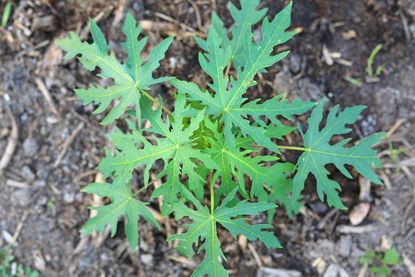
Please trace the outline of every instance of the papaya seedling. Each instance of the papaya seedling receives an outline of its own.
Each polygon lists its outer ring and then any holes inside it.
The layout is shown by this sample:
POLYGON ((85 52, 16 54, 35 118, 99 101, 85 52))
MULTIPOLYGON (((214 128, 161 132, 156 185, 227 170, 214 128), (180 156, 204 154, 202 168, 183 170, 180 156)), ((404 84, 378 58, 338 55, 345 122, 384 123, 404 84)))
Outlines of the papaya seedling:
POLYGON ((117 129, 108 135, 115 150, 105 149, 105 155, 98 167, 109 182, 91 184, 82 191, 111 199, 109 204, 91 208, 97 211, 96 216, 88 220, 82 228, 82 232, 103 231, 106 225, 110 226, 112 235, 116 234, 119 217, 125 218, 125 232, 132 250, 137 247, 139 240, 138 218, 143 218, 156 227, 161 227, 139 195, 144 191, 152 191, 151 198, 161 198, 163 216, 174 216, 179 222, 186 217, 185 231, 166 239, 179 241, 177 250, 188 257, 204 252, 203 260, 194 271, 193 276, 228 276, 224 255, 218 235, 218 228, 227 230, 235 239, 242 234, 250 240, 260 240, 269 248, 282 247, 271 226, 275 208, 282 205, 290 216, 298 213, 306 180, 313 174, 319 198, 335 208, 346 209, 339 194, 342 187, 331 176, 325 165, 332 164, 349 179, 353 177, 345 165, 353 166, 356 171, 376 184, 382 184, 373 169, 381 164, 371 146, 383 138, 383 132, 361 139, 357 144, 350 144, 350 137, 334 143, 333 137, 351 133, 350 125, 356 122, 365 106, 358 106, 341 109, 338 105, 332 108, 324 121, 325 100, 316 103, 299 100, 289 101, 280 95, 267 99, 247 99, 257 86, 256 75, 265 71, 288 55, 289 51, 277 51, 277 47, 284 44, 296 35, 296 30, 290 30, 292 3, 288 5, 272 18, 266 17, 267 8, 258 9, 260 0, 241 0, 240 9, 231 3, 229 9, 235 24, 228 30, 216 12, 212 14, 211 26, 205 39, 195 38, 201 50, 198 57, 200 66, 211 80, 201 88, 197 83, 172 77, 153 78, 153 73, 159 66, 174 38, 167 37, 145 57, 141 54, 148 38, 140 38, 141 28, 131 14, 127 14, 122 30, 126 38, 122 45, 128 56, 124 62, 120 61, 111 53, 103 33, 94 21, 89 21, 93 42, 82 42, 75 33, 57 43, 66 53, 65 59, 76 57, 88 71, 100 70, 98 77, 112 80, 114 85, 107 87, 93 85, 86 89, 76 89, 75 92, 85 104, 96 103, 95 114, 106 114, 101 122, 104 126, 120 119, 127 123, 128 130, 117 129), (177 90, 172 111, 165 104, 161 95, 153 96, 151 90, 154 85, 167 81, 177 90), (297 130, 303 138, 303 145, 289 146, 282 142, 287 135, 297 130), (296 164, 283 161, 280 156, 281 150, 302 152, 296 164), (163 165, 157 177, 161 185, 153 189, 150 176, 156 162, 163 165), (132 178, 134 171, 142 167, 142 187, 133 191, 132 178), (249 217, 268 211, 269 223, 254 224, 249 217), (308 115, 311 110, 306 131, 296 124, 295 116, 308 115), (260 40, 253 40, 253 26, 260 24, 260 40), (195 254, 194 245, 200 249, 195 254))

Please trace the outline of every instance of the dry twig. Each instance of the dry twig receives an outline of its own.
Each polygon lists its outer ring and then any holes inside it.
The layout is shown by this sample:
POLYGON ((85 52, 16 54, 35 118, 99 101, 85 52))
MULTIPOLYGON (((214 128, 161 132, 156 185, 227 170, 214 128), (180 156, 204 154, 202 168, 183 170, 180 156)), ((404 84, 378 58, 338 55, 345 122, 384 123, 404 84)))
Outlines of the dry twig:
POLYGON ((407 255, 403 254, 403 262, 407 268, 410 275, 410 277, 415 277, 415 265, 407 255))
POLYGON ((252 254, 258 267, 261 267, 263 265, 258 253, 257 252, 254 247, 253 247, 251 243, 248 243, 248 248, 252 254))
POLYGON ((84 127, 84 123, 82 121, 76 128, 73 132, 64 143, 63 146, 63 147, 56 160, 54 164, 54 167, 57 167, 60 163, 65 155, 70 145, 78 134, 82 129, 84 127))
POLYGON ((23 225, 28 216, 29 212, 27 209, 23 214, 21 219, 18 224, 12 238, 13 242, 16 243, 20 233, 23 227, 23 225))
POLYGON ((359 234, 364 233, 371 232, 378 229, 379 228, 374 225, 368 224, 370 225, 360 226, 355 226, 341 225, 336 228, 336 231, 340 233, 352 233, 359 234))
POLYGON ((182 264, 187 265, 191 267, 196 267, 196 264, 192 261, 184 257, 180 256, 174 256, 170 255, 166 257, 168 258, 167 259, 171 260, 175 262, 181 263, 182 264))
POLYGON ((43 82, 40 78, 35 78, 35 82, 40 92, 41 92, 45 99, 50 109, 55 115, 59 116, 59 113, 56 108, 53 101, 51 96, 49 92, 43 82))
POLYGON ((0 173, 7 167, 12 157, 16 147, 18 139, 18 128, 16 122, 12 113, 9 107, 5 105, 6 112, 8 115, 11 121, 12 128, 8 141, 5 151, 0 161, 0 173))

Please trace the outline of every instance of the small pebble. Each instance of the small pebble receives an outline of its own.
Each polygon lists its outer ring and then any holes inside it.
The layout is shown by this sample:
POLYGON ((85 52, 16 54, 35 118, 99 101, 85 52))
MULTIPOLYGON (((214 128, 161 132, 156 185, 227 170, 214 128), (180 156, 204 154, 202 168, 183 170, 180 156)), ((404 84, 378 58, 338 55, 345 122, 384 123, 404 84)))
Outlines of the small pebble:
POLYGON ((65 192, 63 198, 64 202, 68 204, 73 203, 75 200, 75 193, 71 192, 65 192))
POLYGON ((37 202, 38 202, 38 204, 42 206, 47 204, 48 200, 49 199, 45 196, 44 195, 40 196, 37 202))
POLYGON ((35 175, 29 166, 26 165, 22 167, 21 171, 21 175, 26 181, 30 182, 34 181, 35 177, 35 175))
POLYGON ((23 150, 25 155, 28 156, 32 156, 36 154, 38 147, 38 146, 35 140, 27 138, 23 143, 23 150))
POLYGON ((31 196, 32 196, 31 190, 26 188, 25 188, 14 191, 11 195, 11 200, 13 204, 14 202, 17 206, 24 207, 28 206, 31 202, 32 200, 31 196))
POLYGON ((46 181, 44 180, 36 180, 35 182, 34 180, 33 186, 36 188, 42 188, 46 186, 46 181))
POLYGON ((298 55, 292 54, 289 59, 290 65, 290 69, 292 73, 299 73, 301 69, 301 59, 298 55))
POLYGON ((352 243, 352 239, 351 236, 347 235, 346 236, 342 236, 338 242, 337 245, 336 249, 338 254, 343 257, 347 257, 350 255, 352 243))
POLYGON ((145 264, 148 265, 152 265, 153 263, 153 255, 147 254, 141 254, 140 257, 141 261, 145 264))
POLYGON ((337 277, 337 276, 339 272, 339 267, 335 264, 330 264, 323 276, 324 277, 337 277))

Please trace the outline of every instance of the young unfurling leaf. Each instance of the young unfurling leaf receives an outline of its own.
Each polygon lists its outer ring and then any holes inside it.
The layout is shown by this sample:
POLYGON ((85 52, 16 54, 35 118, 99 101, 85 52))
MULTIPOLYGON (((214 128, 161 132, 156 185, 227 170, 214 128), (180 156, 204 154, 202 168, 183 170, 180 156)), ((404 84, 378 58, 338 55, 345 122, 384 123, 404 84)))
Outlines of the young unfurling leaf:
POLYGON ((275 46, 283 43, 293 37, 295 33, 286 31, 290 24, 291 3, 270 22, 265 18, 262 24, 262 39, 257 43, 253 42, 250 28, 246 30, 247 35, 244 39, 243 48, 244 62, 237 69, 237 79, 230 78, 225 73, 225 68, 231 61, 233 45, 221 44, 221 38, 214 28, 210 29, 205 47, 206 53, 199 55, 199 62, 204 71, 213 79, 209 86, 214 92, 213 96, 207 91, 203 92, 194 84, 178 80, 172 80, 171 84, 177 88, 179 93, 184 93, 188 95, 190 100, 199 102, 206 107, 206 114, 220 118, 224 125, 224 133, 227 145, 231 147, 235 144, 234 133, 235 126, 245 137, 252 137, 257 144, 265 147, 277 153, 278 149, 268 136, 264 121, 260 118, 263 116, 275 123, 279 123, 276 117, 281 116, 291 120, 293 115, 303 114, 315 104, 298 100, 290 104, 286 101, 281 101, 279 96, 260 104, 258 100, 249 102, 244 96, 248 89, 255 84, 254 78, 257 73, 279 61, 287 55, 288 51, 273 55, 272 53, 275 46), (251 116, 259 126, 255 126, 248 120, 251 116))
POLYGON ((218 124, 210 121, 205 121, 206 127, 210 130, 212 135, 208 140, 210 145, 204 152, 210 155, 217 164, 217 174, 221 179, 221 183, 216 193, 217 199, 223 195, 227 195, 237 187, 242 194, 246 195, 246 189, 245 176, 249 177, 251 184, 250 193, 251 197, 256 197, 261 201, 268 201, 272 203, 277 202, 284 205, 287 211, 290 216, 298 212, 300 205, 298 202, 299 198, 290 197, 293 187, 292 180, 287 177, 294 171, 294 165, 289 163, 277 163, 271 166, 266 166, 265 163, 270 162, 274 162, 279 159, 273 156, 257 155, 253 158, 251 154, 258 154, 256 149, 251 147, 252 140, 240 137, 236 138, 235 146, 231 148, 227 147, 222 134, 218 132, 218 124))
MULTIPOLYGON (((267 11, 267 8, 257 9, 260 2, 260 0, 241 0, 241 9, 239 9, 231 2, 229 8, 232 17, 235 23, 233 25, 230 29, 232 36, 231 38, 228 37, 227 32, 222 21, 218 16, 216 12, 212 12, 211 28, 214 29, 219 36, 221 45, 223 49, 230 48, 231 50, 231 59, 236 69, 243 65, 246 57, 244 50, 245 41, 247 37, 251 36, 251 28, 264 17, 267 11)), ((196 41, 203 50, 207 52, 208 50, 207 42, 196 37, 196 41)))

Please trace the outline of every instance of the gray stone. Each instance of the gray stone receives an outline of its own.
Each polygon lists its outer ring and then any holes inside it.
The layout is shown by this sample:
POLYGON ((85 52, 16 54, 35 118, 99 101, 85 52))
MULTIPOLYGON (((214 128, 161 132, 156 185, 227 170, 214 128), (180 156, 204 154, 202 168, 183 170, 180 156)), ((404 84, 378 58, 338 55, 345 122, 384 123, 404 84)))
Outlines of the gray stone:
POLYGON ((65 192, 63 198, 64 202, 68 204, 73 203, 75 200, 75 193, 73 192, 65 192))
POLYGON ((32 156, 36 154, 38 147, 37 142, 33 139, 27 138, 23 143, 23 150, 25 155, 28 156, 32 156))
POLYGON ((321 90, 316 84, 312 83, 309 79, 305 78, 306 79, 301 79, 297 82, 295 84, 294 88, 292 92, 296 94, 302 99, 315 101, 320 100, 325 97, 324 93, 321 90))
POLYGON ((294 54, 292 54, 291 56, 290 54, 289 63, 290 69, 292 73, 299 73, 301 69, 301 59, 298 55, 294 54))
POLYGON ((344 268, 340 267, 339 272, 340 277, 350 277, 350 275, 344 268))
POLYGON ((31 190, 27 188, 22 188, 24 189, 19 189, 15 191, 11 194, 11 200, 13 204, 14 202, 17 206, 24 207, 28 206, 31 202, 32 200, 31 195, 32 197, 31 190))
POLYGON ((21 171, 21 175, 26 181, 30 182, 34 181, 35 177, 35 175, 29 166, 26 165, 22 167, 21 171))
POLYGON ((297 271, 284 269, 280 269, 265 267, 260 267, 257 273, 257 277, 302 277, 302 273, 297 271))
POLYGON ((326 239, 320 239, 317 241, 317 245, 319 246, 320 251, 322 251, 322 253, 334 253, 335 245, 333 242, 333 241, 326 239))
POLYGON ((148 252, 150 248, 148 243, 143 240, 140 240, 140 247, 144 252, 148 252))
POLYGON ((280 93, 281 92, 291 92, 290 77, 290 75, 284 72, 279 72, 279 73, 275 75, 275 78, 273 82, 275 87, 275 90, 280 93))
POLYGON ((396 120, 399 116, 399 111, 401 107, 400 103, 403 99, 403 95, 402 95, 401 91, 391 87, 384 87, 376 92, 376 106, 378 109, 376 110, 378 122, 382 122, 382 125, 388 128, 392 127, 396 120))
POLYGON ((412 37, 414 37, 415 39, 415 24, 411 24, 409 27, 409 31, 412 33, 412 37))
POLYGON ((351 236, 347 235, 348 236, 342 236, 339 241, 338 241, 336 246, 336 250, 339 255, 343 257, 347 257, 350 255, 352 243, 352 239, 351 236))
POLYGON ((34 180, 33 186, 36 188, 42 188, 46 186, 46 181, 44 180, 36 180, 35 182, 34 180))
POLYGON ((152 265, 153 263, 153 255, 149 254, 142 254, 140 255, 140 259, 144 264, 148 265, 152 265))
POLYGON ((48 200, 49 199, 45 196, 44 195, 40 196, 37 202, 39 205, 43 205, 42 206, 47 204, 48 200))
POLYGON ((327 204, 320 202, 316 202, 314 203, 310 203, 310 206, 312 210, 316 213, 321 214, 323 214, 327 212, 327 204))
POLYGON ((330 264, 323 276, 324 277, 337 277, 339 272, 339 267, 335 264, 330 264))

